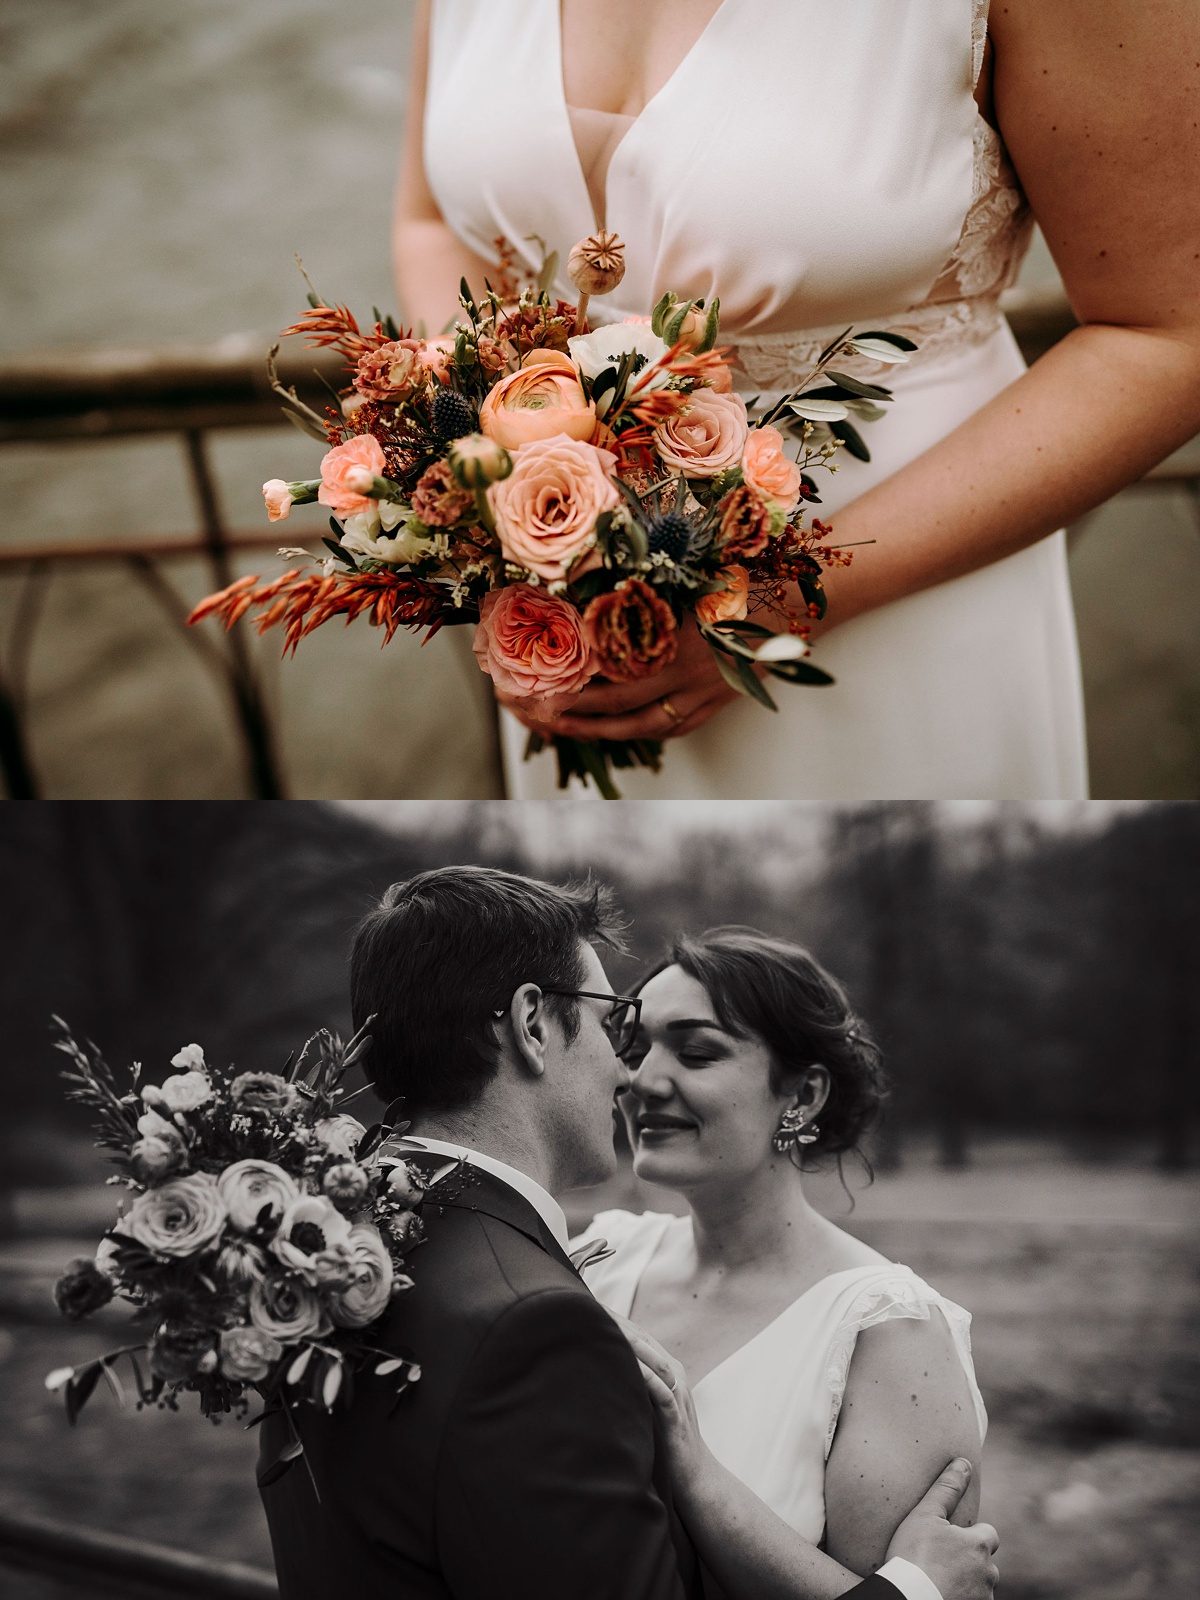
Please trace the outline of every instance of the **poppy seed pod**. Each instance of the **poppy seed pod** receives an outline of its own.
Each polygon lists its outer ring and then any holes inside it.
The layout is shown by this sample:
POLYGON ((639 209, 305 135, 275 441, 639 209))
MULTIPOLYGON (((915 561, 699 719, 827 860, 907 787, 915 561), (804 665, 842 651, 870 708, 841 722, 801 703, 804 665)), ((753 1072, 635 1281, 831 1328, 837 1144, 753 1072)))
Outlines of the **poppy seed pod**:
POLYGON ((621 283, 625 272, 624 245, 616 234, 601 229, 598 233, 580 241, 573 247, 568 258, 567 271, 572 284, 583 294, 591 296, 609 293, 621 283))

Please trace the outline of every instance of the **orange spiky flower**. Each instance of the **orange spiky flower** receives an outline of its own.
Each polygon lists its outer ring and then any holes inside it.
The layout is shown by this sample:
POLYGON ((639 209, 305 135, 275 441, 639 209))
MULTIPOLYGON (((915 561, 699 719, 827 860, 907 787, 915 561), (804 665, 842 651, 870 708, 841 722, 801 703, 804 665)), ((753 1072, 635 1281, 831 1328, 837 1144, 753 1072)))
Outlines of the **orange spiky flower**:
POLYGON ((281 622, 285 627, 284 653, 294 653, 301 639, 336 616, 344 616, 348 624, 364 613, 371 624, 384 628, 384 644, 390 641, 399 627, 427 628, 429 639, 440 629, 447 606, 447 592, 439 586, 389 572, 304 572, 294 569, 257 589, 258 575, 248 575, 200 602, 186 620, 190 627, 212 615, 222 620, 228 631, 250 608, 264 608, 254 620, 259 635, 281 622))
POLYGON ((344 305, 334 306, 318 305, 304 312, 299 320, 282 331, 282 337, 303 336, 310 348, 336 346, 343 354, 349 367, 355 367, 362 356, 390 342, 390 336, 378 321, 369 333, 362 332, 352 312, 344 305))

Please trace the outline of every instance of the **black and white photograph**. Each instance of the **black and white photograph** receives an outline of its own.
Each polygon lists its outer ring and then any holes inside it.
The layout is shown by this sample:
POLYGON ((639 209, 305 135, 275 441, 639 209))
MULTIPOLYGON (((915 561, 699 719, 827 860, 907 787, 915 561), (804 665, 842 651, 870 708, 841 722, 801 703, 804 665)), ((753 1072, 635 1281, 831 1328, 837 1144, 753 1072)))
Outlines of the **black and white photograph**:
POLYGON ((863 1600, 1000 1597, 1179 1600, 1196 1592, 1200 1462, 1200 1297, 1197 1250, 1200 1023, 1200 807, 1181 804, 663 804, 47 802, 0 811, 0 923, 6 1052, 0 1263, 0 1594, 13 1600, 103 1596, 375 1596, 814 1600, 861 1590, 863 1600))

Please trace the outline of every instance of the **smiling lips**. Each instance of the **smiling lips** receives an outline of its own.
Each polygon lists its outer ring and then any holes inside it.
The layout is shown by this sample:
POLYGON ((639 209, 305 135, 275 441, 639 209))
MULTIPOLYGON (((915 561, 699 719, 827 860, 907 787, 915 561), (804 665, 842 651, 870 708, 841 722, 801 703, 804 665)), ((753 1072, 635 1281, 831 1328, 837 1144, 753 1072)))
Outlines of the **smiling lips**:
POLYGON ((693 1122, 664 1114, 647 1112, 639 1115, 636 1121, 637 1130, 640 1138, 651 1139, 668 1136, 675 1133, 695 1131, 696 1126, 693 1122))

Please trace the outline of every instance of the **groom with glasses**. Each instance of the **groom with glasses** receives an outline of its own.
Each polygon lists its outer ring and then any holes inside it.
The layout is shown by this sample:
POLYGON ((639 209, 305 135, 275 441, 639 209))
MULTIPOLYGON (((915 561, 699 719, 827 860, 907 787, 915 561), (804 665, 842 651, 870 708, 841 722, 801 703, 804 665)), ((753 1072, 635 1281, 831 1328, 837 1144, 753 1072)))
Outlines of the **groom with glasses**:
MULTIPOLYGON (((303 1406, 297 1420, 307 1464, 278 1469, 290 1446, 286 1423, 277 1413, 264 1420, 261 1485, 283 1600, 700 1600, 704 1583, 687 1533, 675 1513, 654 1415, 637 1362, 616 1324, 588 1291, 569 1258, 566 1218, 553 1194, 600 1183, 614 1173, 612 1106, 627 1077, 622 1060, 637 1033, 640 999, 613 994, 595 946, 622 948, 623 926, 606 891, 593 885, 564 888, 488 868, 452 867, 424 873, 390 888, 356 933, 350 969, 355 1026, 374 1016, 367 1068, 384 1103, 403 1096, 411 1128, 398 1152, 427 1175, 455 1158, 466 1162, 471 1180, 422 1213, 428 1239, 412 1257, 413 1289, 393 1302, 378 1336, 383 1347, 413 1354, 423 1377, 396 1402, 385 1379, 359 1375, 352 1404, 329 1413, 303 1406)), ((859 1585, 829 1558, 814 1554, 821 1585, 795 1591, 798 1600, 853 1593, 863 1600, 981 1600, 991 1591, 991 1559, 970 1531, 950 1526, 927 1498, 898 1529, 884 1569, 859 1585)))

